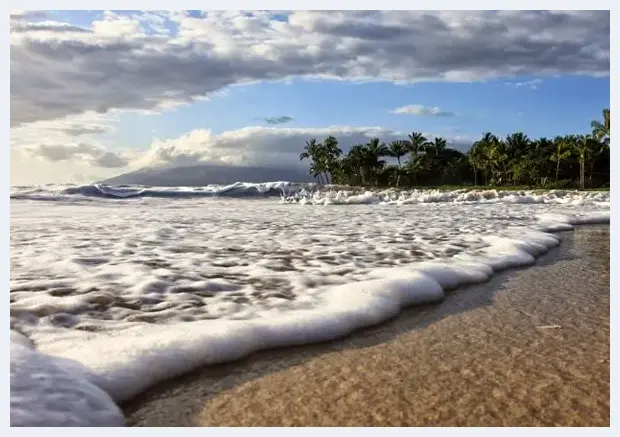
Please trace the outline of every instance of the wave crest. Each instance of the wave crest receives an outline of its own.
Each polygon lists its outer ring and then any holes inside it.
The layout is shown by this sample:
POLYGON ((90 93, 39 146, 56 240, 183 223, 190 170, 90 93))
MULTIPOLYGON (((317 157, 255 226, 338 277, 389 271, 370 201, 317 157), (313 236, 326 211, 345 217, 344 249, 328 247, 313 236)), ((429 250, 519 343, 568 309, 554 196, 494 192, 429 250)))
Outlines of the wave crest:
POLYGON ((610 198, 609 192, 589 192, 557 190, 528 190, 514 191, 490 189, 482 190, 464 188, 455 190, 421 189, 408 190, 386 189, 370 190, 358 187, 328 186, 318 186, 314 184, 303 184, 284 181, 258 183, 238 182, 228 185, 210 185, 202 187, 152 187, 125 185, 111 186, 102 184, 32 187, 13 187, 10 198, 16 200, 75 201, 84 201, 100 199, 123 200, 141 198, 163 198, 174 199, 226 197, 233 198, 280 198, 281 202, 293 204, 330 205, 387 204, 400 205, 423 203, 505 203, 558 204, 577 205, 587 203, 595 203, 602 206, 609 206, 610 198))
POLYGON ((118 186, 110 186, 103 184, 92 184, 76 186, 59 186, 52 188, 43 188, 23 187, 11 192, 10 199, 23 200, 42 200, 53 201, 74 200, 82 198, 126 199, 150 197, 155 198, 182 198, 217 197, 275 197, 290 196, 297 188, 291 182, 277 181, 279 182, 257 183, 237 182, 230 185, 211 185, 203 187, 147 187, 122 185, 118 186))

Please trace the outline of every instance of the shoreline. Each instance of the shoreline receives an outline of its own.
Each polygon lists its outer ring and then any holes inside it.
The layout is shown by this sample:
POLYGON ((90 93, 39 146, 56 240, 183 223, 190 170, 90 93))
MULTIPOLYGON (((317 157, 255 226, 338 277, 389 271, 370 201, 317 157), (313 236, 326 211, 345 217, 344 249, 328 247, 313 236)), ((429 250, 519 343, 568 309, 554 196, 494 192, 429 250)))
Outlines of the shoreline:
MULTIPOLYGON (((606 358, 606 377, 597 389, 607 393, 606 399, 597 399, 596 403, 606 406, 606 414, 590 415, 595 424, 609 422, 609 225, 575 226, 573 231, 558 233, 563 240, 561 244, 540 257, 534 266, 507 270, 497 273, 486 283, 465 287, 449 292, 442 303, 404 309, 396 318, 376 326, 358 330, 342 338, 328 342, 261 351, 234 362, 203 368, 177 378, 160 383, 122 405, 129 425, 148 426, 242 425, 247 426, 311 425, 315 426, 349 424, 352 412, 361 408, 355 408, 340 416, 340 420, 327 420, 327 412, 309 417, 300 412, 297 416, 288 414, 273 415, 274 407, 260 413, 260 405, 240 406, 254 398, 267 397, 272 404, 279 399, 287 399, 283 388, 278 396, 267 396, 273 392, 264 386, 285 387, 288 381, 303 379, 296 387, 299 395, 322 382, 317 376, 330 374, 324 369, 318 373, 313 368, 331 360, 342 370, 344 357, 360 362, 362 351, 368 348, 382 348, 407 341, 415 343, 436 335, 437 325, 445 325, 446 321, 464 319, 468 328, 474 327, 473 331, 464 331, 455 325, 447 328, 447 337, 468 334, 481 336, 470 319, 480 318, 479 312, 507 311, 490 326, 503 326, 503 318, 516 319, 517 332, 532 323, 532 310, 525 298, 502 304, 498 310, 496 298, 507 295, 499 290, 516 281, 518 285, 512 294, 530 293, 539 284, 524 282, 524 278, 561 270, 561 277, 565 280, 572 270, 564 265, 570 262, 574 273, 575 265, 588 263, 593 251, 604 249, 606 240, 606 265, 599 265, 599 274, 607 275, 606 358), (214 411, 230 418, 231 422, 218 421, 214 411), (292 373, 275 383, 268 381, 292 373), (252 396, 239 394, 245 390, 252 396), (247 413, 249 407, 253 414, 247 413)), ((534 328, 529 334, 552 336, 563 335, 569 330, 554 327, 562 324, 547 323, 534 328)), ((416 420, 403 412, 402 421, 376 417, 368 423, 391 425, 395 423, 415 424, 426 423, 420 415, 416 420)), ((384 381, 387 387, 399 378, 381 377, 376 368, 371 375, 384 381)), ((319 395, 339 391, 339 384, 326 390, 319 390, 319 395)), ((568 288, 581 281, 588 270, 569 282, 568 288)), ((556 304, 542 303, 546 311, 557 312, 556 304)), ((288 404, 312 404, 312 399, 297 402, 288 398, 288 404)), ((433 361, 433 356, 417 364, 422 367, 433 361)), ((385 352, 378 355, 397 358, 399 354, 385 352)), ((339 382, 354 380, 354 374, 350 373, 339 382)), ((358 384, 357 390, 370 390, 374 388, 358 384)), ((333 379, 325 377, 324 384, 335 384, 333 379)), ((552 293, 564 293, 545 284, 552 293)), ((370 367, 377 357, 363 362, 370 367)), ((596 353, 605 355, 605 344, 601 350, 596 353)), ((598 283, 597 288, 605 287, 604 282, 598 283)), ((340 398, 348 398, 346 390, 340 398)), ((429 349, 417 346, 420 352, 429 349)), ((576 340, 569 340, 574 348, 576 340)), ((597 375, 605 371, 597 368, 597 375)), ((434 423, 439 426, 452 423, 434 423)), ((601 300, 605 306, 604 292, 601 300)))

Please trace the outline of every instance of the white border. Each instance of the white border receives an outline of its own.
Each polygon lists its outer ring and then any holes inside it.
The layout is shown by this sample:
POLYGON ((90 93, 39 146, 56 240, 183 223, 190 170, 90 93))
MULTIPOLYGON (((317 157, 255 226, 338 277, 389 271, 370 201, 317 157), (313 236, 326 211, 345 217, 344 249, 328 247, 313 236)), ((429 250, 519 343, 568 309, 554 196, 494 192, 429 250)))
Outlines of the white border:
MULTIPOLYGON (((617 330, 617 323, 620 306, 620 301, 615 292, 617 289, 617 276, 615 276, 615 272, 613 260, 619 261, 618 252, 618 238, 614 238, 613 228, 616 218, 613 200, 610 207, 612 212, 610 222, 611 229, 610 262, 610 363, 610 424, 612 428, 620 428, 620 412, 618 406, 618 394, 620 391, 620 383, 618 379, 618 351, 620 347, 618 343, 620 337, 614 334, 617 330)), ((620 72, 619 64, 620 60, 616 49, 617 44, 611 44, 610 51, 611 58, 610 69, 610 77, 616 77, 620 72)), ((610 15, 611 24, 610 33, 610 41, 618 40, 620 34, 616 29, 614 25, 620 22, 620 8, 616 7, 615 10, 611 10, 610 15)), ((610 107, 619 108, 615 105, 618 101, 618 88, 611 79, 610 82, 610 107)), ((620 162, 620 154, 618 150, 611 148, 610 167, 614 168, 616 163, 620 162)), ((610 174, 610 187, 620 187, 620 173, 616 172, 610 174)), ((610 188, 610 198, 613 196, 610 188)))
MULTIPOLYGON (((367 0, 211 0, 207 1, 189 0, 140 0, 124 1, 120 0, 96 1, 90 1, 87 6, 96 10, 132 10, 136 9, 157 10, 205 9, 234 10, 351 10, 387 10, 391 9, 400 10, 495 10, 499 9, 508 10, 611 10, 614 2, 610 0, 505 0, 500 3, 496 0, 471 0, 467 1, 449 0, 437 0, 424 2, 418 1, 394 0, 383 0, 379 2, 374 2, 367 0)), ((17 10, 40 9, 45 10, 62 9, 85 10, 86 2, 78 0, 57 0, 53 2, 42 0, 24 0, 22 1, 9 1, 9 10, 17 10)))
MULTIPOLYGON (((26 0, 5 2, 4 25, 2 55, 10 64, 8 14, 12 10, 35 9, 83 9, 87 7, 97 9, 234 9, 269 9, 276 10, 305 9, 419 9, 434 10, 439 9, 458 10, 507 9, 521 10, 534 9, 590 10, 600 9, 611 10, 611 41, 619 41, 620 33, 614 30, 620 15, 617 1, 601 0, 578 1, 574 0, 513 0, 500 2, 489 0, 435 0, 431 2, 416 2, 401 0, 383 0, 377 3, 366 0, 223 0, 207 1, 185 0, 115 0, 86 2, 77 0, 57 0, 53 2, 41 0, 26 0)), ((613 432, 608 428, 502 428, 500 432, 494 428, 420 428, 413 430, 405 428, 376 429, 368 428, 343 428, 319 430, 312 428, 300 428, 293 432, 315 437, 317 432, 340 437, 345 434, 355 436, 386 433, 435 435, 447 433, 455 433, 482 436, 501 432, 507 435, 520 435, 524 432, 540 435, 556 434, 564 436, 580 433, 607 435, 613 432)), ((2 226, 7 231, 0 233, 4 249, 0 266, 0 274, 8 292, 10 258, 9 243, 10 222, 9 179, 10 105, 10 69, 4 68, 1 75, 5 103, 2 107, 3 127, 7 144, 3 147, 2 174, 5 181, 3 186, 2 226)), ((614 294, 616 281, 613 265, 613 260, 618 260, 618 246, 612 230, 610 261, 612 268, 610 280, 611 305, 611 429, 619 427, 618 401, 619 385, 617 367, 620 346, 614 329, 619 312, 620 298, 614 294)), ((238 435, 250 433, 272 437, 278 435, 290 434, 291 430, 279 428, 227 429, 214 429, 204 430, 196 428, 180 432, 223 435, 238 435)), ((9 402, 10 375, 8 357, 2 360, 4 388, 2 424, 8 427, 10 407, 9 402)), ((171 431, 156 429, 124 428, 113 432, 149 435, 165 435, 171 431)), ((616 44, 611 44, 611 78, 618 72, 618 57, 614 55, 616 44)), ((51 435, 64 435, 68 433, 83 433, 78 429, 46 429, 45 433, 51 435)), ((616 107, 618 87, 610 79, 611 107, 616 107)), ((612 148, 611 155, 612 169, 620 160, 620 152, 612 148)), ((94 429, 89 431, 94 437, 107 436, 110 430, 94 429)), ((38 431, 11 428, 10 432, 21 435, 29 435, 38 431)), ((2 340, 5 352, 9 350, 9 333, 7 329, 2 340)), ((620 176, 617 171, 611 175, 611 186, 618 186, 620 176)), ((3 307, 3 318, 7 323, 9 318, 9 304, 3 307)), ((616 215, 612 214, 611 223, 613 228, 616 215)))

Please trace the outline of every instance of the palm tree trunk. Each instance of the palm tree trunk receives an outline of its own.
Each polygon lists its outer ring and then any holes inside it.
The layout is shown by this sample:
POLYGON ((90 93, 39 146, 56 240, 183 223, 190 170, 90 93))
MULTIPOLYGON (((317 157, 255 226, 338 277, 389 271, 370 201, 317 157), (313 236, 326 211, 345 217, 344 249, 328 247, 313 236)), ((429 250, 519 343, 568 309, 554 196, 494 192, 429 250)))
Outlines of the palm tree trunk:
POLYGON ((560 164, 560 160, 558 156, 556 168, 555 180, 556 185, 557 184, 559 175, 560 164))
POLYGON ((581 157, 580 160, 580 189, 583 190, 585 189, 585 157, 581 157))
POLYGON ((475 167, 474 170, 474 185, 477 186, 477 171, 475 167))
POLYGON ((592 182, 593 168, 595 163, 594 160, 591 160, 590 164, 589 175, 589 184, 590 188, 592 186, 592 182))

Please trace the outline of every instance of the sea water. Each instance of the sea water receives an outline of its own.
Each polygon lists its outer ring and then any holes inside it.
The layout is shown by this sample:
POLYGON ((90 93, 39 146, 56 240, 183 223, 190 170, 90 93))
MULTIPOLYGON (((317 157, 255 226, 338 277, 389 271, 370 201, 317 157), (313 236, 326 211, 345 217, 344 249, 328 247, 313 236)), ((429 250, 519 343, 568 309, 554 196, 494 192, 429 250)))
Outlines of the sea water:
POLYGON ((486 281, 498 270, 532 264, 538 256, 561 242, 552 231, 569 230, 576 224, 610 222, 610 197, 608 192, 549 191, 430 191, 362 190, 276 182, 263 184, 239 183, 227 186, 189 187, 109 187, 100 185, 70 186, 12 187, 11 197, 11 425, 123 425, 123 417, 117 405, 156 383, 202 366, 234 360, 261 349, 329 340, 395 316, 406 306, 439 302, 447 291, 462 285, 486 281))

